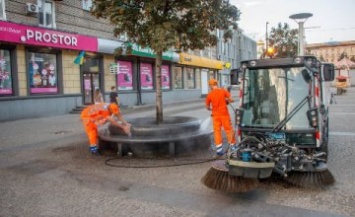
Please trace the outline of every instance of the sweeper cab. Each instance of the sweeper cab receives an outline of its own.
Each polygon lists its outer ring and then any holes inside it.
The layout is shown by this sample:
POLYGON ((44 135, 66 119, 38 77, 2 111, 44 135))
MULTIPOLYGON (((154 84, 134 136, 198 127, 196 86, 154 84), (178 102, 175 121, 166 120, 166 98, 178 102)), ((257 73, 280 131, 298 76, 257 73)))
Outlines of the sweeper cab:
POLYGON ((333 183, 334 179, 327 169, 329 125, 329 107, 331 94, 328 82, 334 81, 334 65, 330 63, 323 63, 313 56, 300 56, 292 58, 260 59, 241 61, 241 68, 231 70, 231 78, 232 84, 240 84, 239 106, 235 111, 235 119, 238 149, 228 151, 226 162, 221 167, 221 163, 217 163, 213 166, 228 170, 229 175, 251 179, 263 179, 268 178, 275 172, 295 184, 304 186, 310 184, 303 181, 312 174, 315 179, 316 185, 328 185, 333 183))

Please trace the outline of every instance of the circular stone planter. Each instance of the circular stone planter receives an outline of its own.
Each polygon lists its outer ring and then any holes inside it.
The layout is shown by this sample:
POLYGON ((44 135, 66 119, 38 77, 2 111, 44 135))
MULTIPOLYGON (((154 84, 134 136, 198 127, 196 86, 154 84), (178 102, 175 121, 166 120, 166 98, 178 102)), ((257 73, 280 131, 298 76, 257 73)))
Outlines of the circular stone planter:
MULTIPOLYGON (((199 119, 190 117, 178 116, 171 117, 165 117, 162 124, 156 124, 156 119, 152 117, 142 117, 129 120, 132 126, 131 131, 132 137, 138 136, 141 137, 154 137, 170 135, 179 135, 188 132, 195 131, 199 130, 201 122, 199 119)), ((109 130, 111 134, 116 135, 124 135, 123 131, 119 128, 113 125, 109 125, 109 130)))
POLYGON ((192 117, 180 116, 172 116, 168 117, 164 117, 163 123, 157 125, 155 117, 142 117, 131 119, 128 122, 132 124, 131 131, 132 136, 130 137, 124 134, 121 129, 113 125, 109 125, 108 129, 109 133, 101 136, 104 140, 128 145, 133 154, 140 157, 144 156, 162 154, 169 152, 171 154, 173 148, 173 154, 178 154, 183 152, 192 151, 198 149, 210 147, 211 140, 210 137, 212 131, 200 130, 201 120, 192 117))

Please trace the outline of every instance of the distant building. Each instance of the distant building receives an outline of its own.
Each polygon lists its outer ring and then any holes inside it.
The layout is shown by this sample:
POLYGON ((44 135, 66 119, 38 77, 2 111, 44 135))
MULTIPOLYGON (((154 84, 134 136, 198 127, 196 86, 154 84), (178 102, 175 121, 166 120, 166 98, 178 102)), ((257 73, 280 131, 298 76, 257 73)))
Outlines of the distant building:
POLYGON ((304 53, 314 55, 321 60, 328 62, 334 63, 338 61, 342 54, 345 54, 349 59, 354 60, 355 58, 355 41, 344 41, 340 42, 332 41, 331 42, 321 43, 308 44, 305 46, 306 52, 304 53))
MULTIPOLYGON (((306 54, 310 54, 315 56, 321 60, 321 61, 330 62, 335 64, 339 59, 345 56, 352 61, 355 62, 355 41, 345 41, 337 42, 333 41, 331 42, 311 44, 306 45, 306 54)), ((348 77, 348 84, 351 86, 355 86, 355 79, 351 79, 355 77, 355 69, 350 67, 350 70, 346 69, 337 69, 336 72, 337 75, 342 75, 348 77)))
POLYGON ((240 67, 240 62, 244 60, 257 58, 257 42, 244 34, 242 29, 238 29, 233 32, 233 37, 226 42, 225 42, 223 37, 224 31, 220 30, 217 31, 218 42, 217 47, 217 59, 222 61, 231 63, 231 67, 229 69, 225 68, 219 71, 219 78, 221 82, 221 85, 230 85, 230 70, 240 67))

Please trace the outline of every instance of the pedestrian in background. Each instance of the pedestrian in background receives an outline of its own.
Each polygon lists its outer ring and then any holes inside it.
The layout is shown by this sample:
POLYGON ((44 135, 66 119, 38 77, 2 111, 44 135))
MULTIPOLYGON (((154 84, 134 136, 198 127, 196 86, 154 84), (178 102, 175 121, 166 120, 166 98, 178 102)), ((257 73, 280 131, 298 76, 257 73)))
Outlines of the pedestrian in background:
POLYGON ((104 101, 103 96, 99 88, 97 88, 95 89, 94 98, 94 103, 96 104, 105 102, 104 101))
POLYGON ((205 101, 206 109, 212 111, 212 117, 214 136, 214 141, 216 148, 217 155, 223 155, 224 153, 223 147, 222 126, 226 133, 227 139, 231 148, 235 148, 237 146, 234 146, 236 142, 235 133, 232 124, 230 116, 227 105, 227 101, 230 103, 234 101, 231 97, 231 93, 224 88, 218 87, 218 81, 214 79, 209 79, 209 86, 211 90, 208 94, 205 101))
POLYGON ((110 102, 113 103, 117 103, 115 104, 119 105, 119 99, 117 91, 115 86, 111 86, 111 91, 109 97, 110 95, 110 102))
POLYGON ((117 104, 113 103, 107 104, 109 103, 101 103, 92 105, 84 109, 81 114, 81 119, 83 123, 84 128, 89 140, 89 150, 92 154, 99 155, 98 145, 97 147, 98 141, 98 126, 101 126, 108 122, 120 128, 128 135, 130 135, 130 129, 131 125, 124 119, 117 104))

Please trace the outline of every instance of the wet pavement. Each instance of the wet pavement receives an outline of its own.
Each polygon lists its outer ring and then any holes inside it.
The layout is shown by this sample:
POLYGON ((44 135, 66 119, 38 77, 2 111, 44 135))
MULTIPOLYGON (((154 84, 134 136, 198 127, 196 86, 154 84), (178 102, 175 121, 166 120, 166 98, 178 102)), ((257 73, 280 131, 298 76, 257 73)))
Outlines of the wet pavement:
MULTIPOLYGON (((176 159, 143 160, 139 161, 128 158, 108 161, 116 155, 108 151, 99 157, 92 156, 87 149, 87 139, 82 127, 79 116, 74 114, 34 119, 29 119, 0 123, 0 216, 87 216, 225 216, 355 216, 355 173, 354 169, 355 145, 355 89, 350 88, 345 95, 336 96, 337 104, 331 105, 330 124, 330 139, 329 150, 330 154, 328 166, 336 179, 336 185, 323 190, 310 190, 293 187, 278 182, 264 181, 258 189, 247 193, 227 194, 206 188, 200 181, 210 167, 210 163, 200 163, 208 158, 208 148, 210 144, 206 144, 206 152, 197 153, 176 159), (188 165, 177 166, 184 163, 188 165)), ((164 106, 164 115, 192 116, 201 119, 209 127, 209 112, 204 108, 203 99, 195 101, 164 106)), ((123 109, 124 118, 155 116, 154 105, 138 109, 123 109)))

